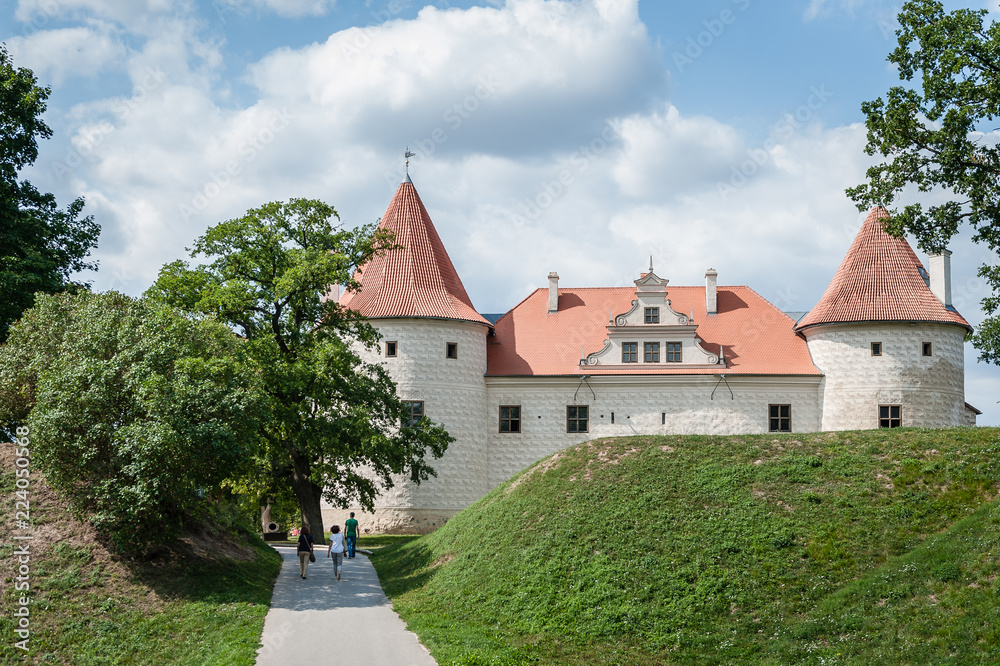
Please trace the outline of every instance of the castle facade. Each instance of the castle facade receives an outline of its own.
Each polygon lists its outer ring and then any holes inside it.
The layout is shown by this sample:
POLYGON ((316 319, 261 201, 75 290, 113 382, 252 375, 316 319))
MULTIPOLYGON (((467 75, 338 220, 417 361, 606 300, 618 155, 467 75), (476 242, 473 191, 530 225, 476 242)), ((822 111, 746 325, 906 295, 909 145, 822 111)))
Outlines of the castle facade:
MULTIPOLYGON (((339 304, 365 315, 383 336, 379 351, 364 350, 364 360, 384 364, 416 419, 425 416, 444 426, 456 440, 434 465, 438 476, 418 486, 402 480, 379 498, 374 515, 355 508, 364 527, 381 532, 428 532, 527 466, 559 450, 593 438, 628 435, 790 433, 906 426, 939 427, 974 424, 978 411, 964 401, 964 340, 971 327, 950 303, 950 252, 930 256, 927 272, 905 239, 891 237, 881 226, 884 209, 873 208, 819 303, 805 316, 785 314, 747 286, 720 286, 716 270, 707 269, 703 286, 673 286, 650 268, 629 287, 561 288, 557 274, 502 316, 485 316, 476 311, 409 176, 402 182, 380 223, 403 247, 375 258, 357 272, 361 290, 340 295, 339 304)), ((340 522, 346 511, 326 508, 325 522, 340 522)))

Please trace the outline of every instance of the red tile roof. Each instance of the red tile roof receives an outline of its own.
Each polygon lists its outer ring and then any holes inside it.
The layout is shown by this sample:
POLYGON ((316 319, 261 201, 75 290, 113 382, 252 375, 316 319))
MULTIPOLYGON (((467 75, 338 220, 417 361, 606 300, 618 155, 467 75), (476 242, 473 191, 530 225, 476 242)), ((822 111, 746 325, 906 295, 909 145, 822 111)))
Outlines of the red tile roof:
POLYGON ((344 293, 338 303, 369 318, 406 317, 425 317, 455 319, 489 324, 475 309, 415 188, 408 178, 399 186, 378 227, 393 232, 396 243, 404 247, 378 255, 358 270, 354 277, 361 285, 360 291, 344 293))
POLYGON ((495 323, 496 336, 487 339, 487 376, 562 375, 621 375, 640 374, 673 375, 710 374, 821 375, 813 363, 804 340, 793 332, 794 321, 747 286, 718 287, 718 315, 707 316, 704 287, 669 287, 667 296, 676 312, 693 315, 703 347, 716 354, 722 344, 727 365, 710 368, 686 368, 666 363, 655 365, 637 364, 634 370, 624 370, 620 367, 580 366, 581 346, 586 354, 602 350, 610 314, 621 314, 629 310, 635 297, 635 287, 559 289, 559 311, 552 314, 547 313, 548 289, 537 289, 495 323))
POLYGON ((967 321, 954 309, 947 309, 932 293, 921 275, 922 265, 905 239, 894 237, 884 230, 881 220, 888 217, 887 210, 876 206, 869 214, 820 301, 797 325, 797 330, 824 324, 870 322, 938 322, 960 325, 971 329, 967 321))

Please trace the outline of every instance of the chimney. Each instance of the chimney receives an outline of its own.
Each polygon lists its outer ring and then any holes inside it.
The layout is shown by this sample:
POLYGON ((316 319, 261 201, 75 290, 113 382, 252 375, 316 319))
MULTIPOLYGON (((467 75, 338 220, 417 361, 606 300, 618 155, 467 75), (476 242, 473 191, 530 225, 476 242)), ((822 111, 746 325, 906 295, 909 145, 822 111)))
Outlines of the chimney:
POLYGON ((706 306, 707 314, 712 315, 717 314, 717 277, 718 273, 713 268, 709 268, 706 272, 705 276, 706 280, 706 306))
POLYGON ((950 258, 952 254, 949 250, 943 250, 942 252, 928 255, 928 259, 930 280, 930 288, 932 292, 942 303, 946 307, 952 307, 951 272, 951 265, 950 258))
POLYGON ((558 312, 558 285, 559 277, 556 272, 550 272, 548 276, 549 283, 548 290, 548 313, 554 313, 558 312))

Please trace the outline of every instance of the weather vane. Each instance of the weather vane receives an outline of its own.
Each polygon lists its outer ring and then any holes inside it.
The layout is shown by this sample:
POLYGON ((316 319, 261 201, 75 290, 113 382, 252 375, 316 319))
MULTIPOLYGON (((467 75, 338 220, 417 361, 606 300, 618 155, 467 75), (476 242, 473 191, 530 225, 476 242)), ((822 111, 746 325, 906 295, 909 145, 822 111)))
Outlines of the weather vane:
POLYGON ((409 158, 415 156, 415 153, 408 150, 408 145, 404 154, 405 160, 406 174, 408 175, 409 158))

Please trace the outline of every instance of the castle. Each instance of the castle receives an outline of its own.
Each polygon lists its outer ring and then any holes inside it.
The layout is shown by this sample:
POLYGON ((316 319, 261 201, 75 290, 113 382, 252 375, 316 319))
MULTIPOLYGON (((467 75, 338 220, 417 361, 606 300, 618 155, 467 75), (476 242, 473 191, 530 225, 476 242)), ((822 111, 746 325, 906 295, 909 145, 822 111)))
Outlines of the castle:
MULTIPOLYGON (((396 192, 379 226, 392 232, 401 248, 376 257, 357 272, 360 290, 339 295, 339 304, 365 315, 383 336, 378 352, 363 351, 364 360, 385 364, 416 419, 425 416, 444 426, 455 439, 443 458, 433 463, 438 475, 418 487, 404 480, 378 498, 374 516, 355 508, 364 526, 380 532, 428 532, 525 467, 561 449, 592 438, 641 434, 726 434, 823 431, 905 426, 941 427, 974 424, 978 412, 964 400, 964 340, 971 327, 951 304, 950 252, 931 255, 927 272, 905 239, 892 237, 882 229, 883 208, 872 209, 819 303, 800 319, 781 311, 747 286, 721 286, 715 270, 707 269, 704 286, 672 286, 651 269, 637 277, 633 287, 561 288, 557 274, 502 316, 484 316, 475 309, 409 176, 396 192)), ((326 522, 347 512, 325 508, 326 522)))

